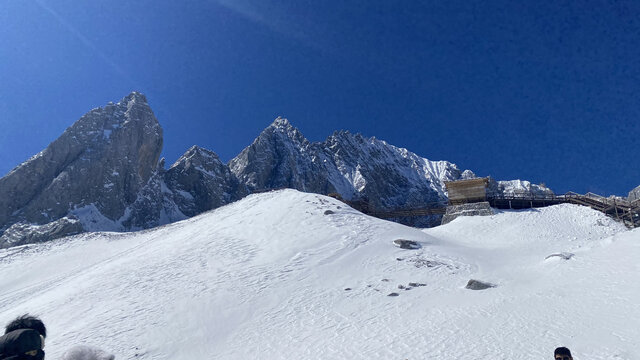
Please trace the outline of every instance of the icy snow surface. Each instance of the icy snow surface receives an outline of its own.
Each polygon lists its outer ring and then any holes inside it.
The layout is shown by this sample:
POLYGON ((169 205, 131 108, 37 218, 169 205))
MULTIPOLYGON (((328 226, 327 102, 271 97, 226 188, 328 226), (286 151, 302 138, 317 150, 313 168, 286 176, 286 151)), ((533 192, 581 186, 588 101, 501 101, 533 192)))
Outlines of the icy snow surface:
POLYGON ((629 231, 598 212, 580 206, 566 205, 480 217, 461 217, 443 226, 422 231, 362 215, 332 198, 289 190, 254 195, 185 221, 135 233, 102 233, 84 234, 48 243, 0 250, 0 326, 25 311, 42 317, 48 327, 47 358, 57 359, 66 350, 77 345, 91 345, 115 354, 117 359, 550 359, 555 346, 569 346, 577 359, 640 359, 640 339, 638 332, 640 231, 629 231), (497 288, 475 291, 463 288, 470 278, 497 284, 497 288), (422 246, 417 250, 404 250, 392 245, 395 239, 413 240, 422 246), (574 253, 568 260, 548 254, 574 253))

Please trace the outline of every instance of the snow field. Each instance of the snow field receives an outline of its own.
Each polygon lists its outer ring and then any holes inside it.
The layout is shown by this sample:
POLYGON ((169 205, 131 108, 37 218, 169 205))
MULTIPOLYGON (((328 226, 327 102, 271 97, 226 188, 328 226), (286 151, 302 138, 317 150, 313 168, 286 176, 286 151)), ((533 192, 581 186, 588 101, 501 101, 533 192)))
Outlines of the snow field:
POLYGON ((0 250, 0 325, 25 312, 40 315, 48 326, 47 357, 58 358, 66 349, 79 344, 94 345, 116 354, 116 358, 165 359, 433 359, 526 359, 551 357, 554 347, 565 345, 573 350, 575 359, 640 359, 636 320, 640 314, 635 303, 640 293, 637 259, 640 254, 640 231, 630 231, 601 214, 584 207, 564 205, 526 211, 500 212, 492 216, 459 218, 442 227, 420 230, 365 216, 332 198, 289 190, 254 195, 185 221, 135 233, 102 233, 86 234, 44 244, 0 250), (497 287, 477 292, 463 288, 470 278, 496 283, 497 287), (403 250, 392 245, 394 239, 414 240, 423 246, 419 250, 403 250), (562 252, 574 253, 570 260, 545 256, 562 252), (403 291, 410 282, 427 284, 403 291))

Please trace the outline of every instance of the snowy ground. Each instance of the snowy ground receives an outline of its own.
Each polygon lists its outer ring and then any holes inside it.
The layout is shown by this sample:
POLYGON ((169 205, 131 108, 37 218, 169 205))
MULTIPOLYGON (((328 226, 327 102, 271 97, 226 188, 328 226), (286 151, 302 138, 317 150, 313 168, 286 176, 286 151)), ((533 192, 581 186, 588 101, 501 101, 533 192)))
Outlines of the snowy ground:
POLYGON ((64 350, 79 344, 94 345, 116 354, 119 359, 551 359, 555 346, 571 347, 575 359, 640 359, 640 338, 638 331, 640 284, 640 230, 630 231, 601 214, 580 206, 564 205, 518 212, 502 212, 493 216, 460 218, 447 225, 422 231, 362 215, 332 198, 286 190, 257 195, 191 219, 152 230, 126 234, 87 234, 40 245, 0 250, 0 326, 25 311, 42 317, 49 329, 46 358, 57 359, 64 350), (495 283, 498 287, 477 292, 463 288, 471 278, 495 283), (392 245, 395 238, 419 241, 421 250, 403 250, 392 245), (544 257, 561 251, 576 254, 569 260, 544 257), (407 290, 397 289, 411 282, 427 284, 407 290))

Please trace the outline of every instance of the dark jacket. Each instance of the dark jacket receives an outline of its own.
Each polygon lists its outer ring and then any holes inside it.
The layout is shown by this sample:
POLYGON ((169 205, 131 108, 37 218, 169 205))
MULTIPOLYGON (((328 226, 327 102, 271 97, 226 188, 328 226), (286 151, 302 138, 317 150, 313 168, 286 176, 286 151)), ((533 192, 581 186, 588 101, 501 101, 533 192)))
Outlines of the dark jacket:
POLYGON ((20 329, 8 333, 1 337, 0 338, 0 360, 40 360, 44 359, 44 352, 42 349, 42 341, 40 335, 36 330, 28 329, 20 329), (37 355, 33 356, 27 355, 24 353, 35 350, 37 351, 37 355))

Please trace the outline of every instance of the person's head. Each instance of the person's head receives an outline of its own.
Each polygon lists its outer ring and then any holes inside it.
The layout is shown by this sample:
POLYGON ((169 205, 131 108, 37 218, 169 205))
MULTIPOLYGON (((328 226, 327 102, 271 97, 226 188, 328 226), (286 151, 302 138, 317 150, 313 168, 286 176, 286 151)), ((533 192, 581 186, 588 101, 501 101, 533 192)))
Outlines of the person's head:
POLYGON ((6 334, 15 330, 24 329, 30 329, 35 330, 44 338, 46 338, 46 328, 43 322, 39 318, 26 314, 16 318, 6 325, 5 334, 6 334))
POLYGON ((45 358, 43 337, 35 330, 31 329, 19 329, 10 332, 0 337, 0 359, 17 360, 42 360, 45 358))
POLYGON ((554 356, 555 360, 573 360, 571 353, 569 349, 565 347, 557 347, 554 352, 554 356))

